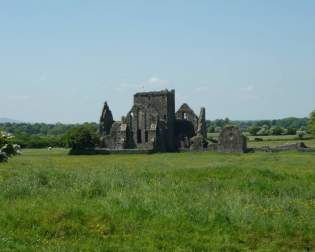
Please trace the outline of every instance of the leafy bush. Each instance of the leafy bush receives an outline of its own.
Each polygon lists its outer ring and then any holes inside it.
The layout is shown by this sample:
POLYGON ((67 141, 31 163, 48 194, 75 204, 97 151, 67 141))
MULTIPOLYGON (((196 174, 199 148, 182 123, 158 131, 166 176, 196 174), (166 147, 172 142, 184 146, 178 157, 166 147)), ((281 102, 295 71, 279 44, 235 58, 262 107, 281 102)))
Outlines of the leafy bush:
POLYGON ((6 162, 8 159, 8 157, 6 153, 0 151, 0 162, 6 162))
POLYGON ((270 128, 270 135, 281 135, 283 132, 283 128, 279 126, 274 126, 270 128))
POLYGON ((257 133, 258 136, 264 136, 269 135, 269 129, 267 125, 262 126, 261 128, 257 133))
POLYGON ((296 135, 297 129, 295 128, 288 128, 287 130, 287 134, 290 135, 296 135))
POLYGON ((13 145, 12 143, 8 143, 6 144, 1 148, 1 152, 3 152, 7 154, 9 156, 15 155, 16 154, 16 150, 13 145))
POLYGON ((256 136, 258 132, 259 132, 261 128, 259 127, 260 126, 254 125, 248 128, 249 133, 253 136, 256 136))
MULTIPOLYGON (((36 148, 59 147, 67 147, 67 142, 64 136, 69 130, 75 128, 79 126, 78 124, 64 124, 58 123, 54 124, 36 123, 32 124, 28 123, 4 123, 0 125, 0 126, 5 132, 9 132, 15 136, 14 141, 23 148, 36 148)), ((90 125, 92 127, 97 127, 97 123, 86 123, 86 125, 90 125)))
POLYGON ((13 155, 17 154, 17 151, 12 142, 13 136, 4 132, 0 132, 0 162, 4 162, 8 160, 8 157, 13 155))
POLYGON ((90 125, 86 125, 79 126, 68 131, 65 137, 68 145, 72 150, 82 150, 91 149, 95 147, 97 145, 98 141, 97 128, 90 125))
POLYGON ((304 139, 302 138, 306 135, 306 131, 299 129, 301 130, 296 131, 296 135, 297 135, 299 139, 304 139))
POLYGON ((315 110, 310 114, 310 118, 308 126, 308 130, 311 134, 315 136, 315 110))
POLYGON ((24 134, 23 134, 21 135, 17 135, 15 138, 15 142, 21 146, 23 148, 38 148, 57 147, 64 147, 66 146, 66 142, 63 136, 36 136, 38 135, 28 136, 24 134))

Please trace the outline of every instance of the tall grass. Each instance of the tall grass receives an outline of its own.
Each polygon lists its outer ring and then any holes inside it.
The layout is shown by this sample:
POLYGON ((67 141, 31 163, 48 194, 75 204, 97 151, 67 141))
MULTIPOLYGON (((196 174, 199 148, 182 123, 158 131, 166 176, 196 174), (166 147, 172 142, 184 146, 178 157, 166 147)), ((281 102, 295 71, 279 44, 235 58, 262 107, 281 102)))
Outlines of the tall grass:
POLYGON ((143 155, 67 156, 65 150, 27 150, 22 156, 12 159, 8 164, 0 164, 0 251, 190 251, 298 251, 315 249, 315 157, 313 153, 296 153, 292 152, 247 154, 189 153, 143 155))

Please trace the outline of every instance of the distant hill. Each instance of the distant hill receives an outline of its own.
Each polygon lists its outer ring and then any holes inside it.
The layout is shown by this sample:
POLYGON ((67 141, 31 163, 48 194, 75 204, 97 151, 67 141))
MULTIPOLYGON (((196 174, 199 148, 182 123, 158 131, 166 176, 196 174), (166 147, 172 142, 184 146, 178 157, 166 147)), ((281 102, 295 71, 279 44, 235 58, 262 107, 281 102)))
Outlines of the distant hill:
POLYGON ((19 123, 20 121, 13 119, 8 118, 4 118, 0 117, 0 123, 19 123))

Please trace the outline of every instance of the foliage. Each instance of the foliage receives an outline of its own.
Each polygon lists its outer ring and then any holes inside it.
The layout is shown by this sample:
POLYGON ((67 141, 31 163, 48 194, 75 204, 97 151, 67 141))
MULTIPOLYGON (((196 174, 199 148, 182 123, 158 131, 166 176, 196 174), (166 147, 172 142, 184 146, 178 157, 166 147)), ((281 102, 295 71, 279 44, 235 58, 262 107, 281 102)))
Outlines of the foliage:
POLYGON ((57 147, 66 147, 67 144, 64 138, 64 136, 42 136, 34 135, 28 136, 24 134, 15 137, 15 142, 21 146, 23 148, 38 148, 57 147))
POLYGON ((0 162, 6 162, 8 159, 8 155, 4 152, 0 151, 0 162))
POLYGON ((311 134, 315 136, 315 109, 310 115, 310 121, 309 119, 308 129, 311 134))
POLYGON ((296 135, 297 129, 295 128, 288 128, 287 131, 287 135, 296 135))
POLYGON ((307 118, 297 118, 291 117, 277 120, 267 120, 245 121, 230 121, 228 118, 224 119, 219 119, 211 121, 207 121, 208 131, 209 133, 220 132, 215 129, 218 128, 223 128, 227 124, 239 125, 240 129, 243 131, 247 131, 253 136, 260 135, 258 136, 274 134, 279 134, 280 128, 282 129, 280 134, 296 135, 296 129, 302 128, 307 126, 309 119, 307 118), (275 131, 272 129, 276 129, 275 131))
POLYGON ((5 144, 3 147, 2 145, 1 152, 7 153, 6 154, 7 156, 11 156, 16 154, 16 150, 13 145, 12 143, 9 143, 5 144))
POLYGON ((83 150, 93 148, 97 145, 98 141, 97 131, 96 127, 90 126, 92 125, 84 124, 86 125, 78 126, 69 130, 66 135, 65 138, 67 142, 69 147, 73 150, 83 150))
POLYGON ((253 136, 257 136, 257 134, 260 130, 262 128, 257 125, 253 125, 251 126, 250 126, 248 130, 251 135, 253 136))
POLYGON ((257 153, 245 155, 212 153, 180 153, 170 154, 87 156, 74 157, 66 155, 66 150, 41 150, 26 150, 23 156, 18 157, 5 164, 0 165, 1 182, 0 187, 0 251, 84 251, 312 251, 315 247, 314 197, 315 193, 314 180, 315 159, 313 153, 286 152, 282 153, 257 153))
POLYGON ((29 123, 2 123, 0 126, 4 131, 11 133, 15 135, 37 135, 42 136, 61 135, 65 134, 68 130, 78 125, 70 124, 64 124, 58 123, 54 124, 36 123, 33 124, 29 123))
POLYGON ((281 135, 283 132, 283 128, 282 128, 279 126, 272 126, 270 129, 270 135, 281 135))
POLYGON ((306 131, 302 130, 298 130, 296 133, 296 135, 297 135, 299 139, 304 139, 302 138, 306 135, 306 131))
POLYGON ((0 131, 0 162, 3 162, 8 160, 8 157, 13 155, 17 154, 17 149, 13 144, 12 139, 14 138, 12 135, 2 131, 0 131))
POLYGON ((211 121, 207 121, 208 128, 209 127, 224 127, 224 125, 230 123, 239 125, 241 129, 246 129, 252 126, 256 126, 261 127, 266 125, 269 128, 273 126, 277 126, 288 129, 289 128, 293 128, 297 129, 302 127, 306 127, 308 123, 309 119, 307 118, 300 118, 291 117, 282 119, 274 120, 261 120, 245 121, 241 121, 235 120, 237 121, 231 121, 228 119, 219 119, 211 121))
POLYGON ((264 136, 269 135, 270 132, 268 126, 267 125, 263 125, 257 133, 258 136, 264 136))
POLYGON ((215 127, 211 126, 209 126, 208 129, 208 133, 215 133, 215 127))
MULTIPOLYGON (((4 129, 5 131, 15 135, 15 142, 23 148, 36 148, 59 147, 64 147, 68 144, 64 136, 69 130, 79 126, 78 124, 64 124, 58 123, 54 124, 36 123, 32 124, 26 123, 4 123, 0 125, 0 127, 4 129)), ((86 123, 86 124, 96 128, 98 124, 94 123, 86 123)))

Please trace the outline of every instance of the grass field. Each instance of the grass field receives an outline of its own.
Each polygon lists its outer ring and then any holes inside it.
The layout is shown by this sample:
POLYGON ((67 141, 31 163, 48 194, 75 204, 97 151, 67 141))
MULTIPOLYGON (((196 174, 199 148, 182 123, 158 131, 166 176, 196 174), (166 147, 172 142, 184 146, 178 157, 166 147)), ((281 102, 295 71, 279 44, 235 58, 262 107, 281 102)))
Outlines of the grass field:
MULTIPOLYGON (((299 142, 303 142, 309 147, 315 148, 315 139, 313 138, 309 135, 305 136, 304 139, 300 140, 296 135, 282 135, 278 136, 247 136, 248 140, 248 147, 250 148, 257 147, 261 147, 265 146, 274 147, 285 144, 289 144, 299 142), (255 138, 259 138, 263 140, 264 141, 255 141, 255 138)), ((217 139, 219 135, 219 133, 208 133, 208 137, 210 138, 217 139)))
POLYGON ((280 139, 282 140, 275 139, 271 139, 267 141, 266 140, 262 141, 249 141, 248 143, 248 147, 252 148, 253 147, 260 147, 265 146, 274 147, 285 144, 291 144, 299 142, 303 142, 309 147, 315 148, 315 139, 300 140, 288 139, 280 139))
POLYGON ((192 153, 141 155, 75 156, 66 156, 66 150, 25 150, 23 155, 14 158, 5 164, 0 164, 0 251, 160 251, 312 251, 315 247, 315 154, 291 152, 242 154, 192 153))

